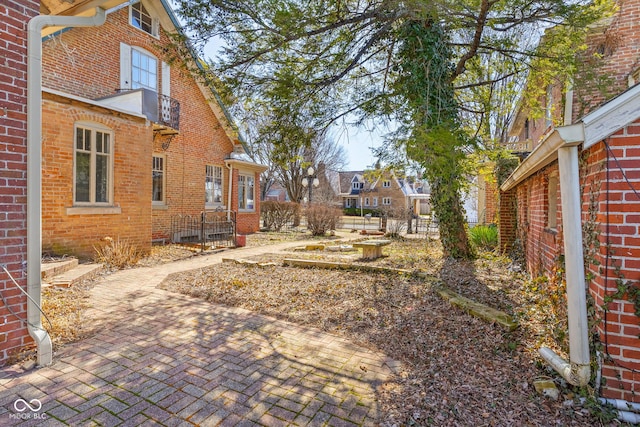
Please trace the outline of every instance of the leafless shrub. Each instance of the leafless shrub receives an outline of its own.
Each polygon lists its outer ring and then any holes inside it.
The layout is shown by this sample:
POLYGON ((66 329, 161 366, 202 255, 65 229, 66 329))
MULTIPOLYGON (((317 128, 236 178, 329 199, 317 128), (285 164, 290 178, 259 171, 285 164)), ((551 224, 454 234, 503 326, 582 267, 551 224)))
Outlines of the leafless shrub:
POLYGON ((387 207, 383 209, 383 213, 387 218, 386 229, 388 237, 399 237, 402 232, 406 231, 407 227, 407 219, 411 214, 410 210, 404 207, 400 206, 396 206, 392 207, 387 207))
POLYGON ((270 231, 279 231, 290 222, 294 222, 295 218, 299 217, 300 213, 300 205, 293 202, 271 201, 265 201, 261 203, 261 213, 263 220, 263 226, 270 231))
POLYGON ((100 247, 94 246, 96 252, 95 261, 103 264, 109 268, 122 269, 136 265, 141 257, 140 251, 126 240, 114 239, 110 237, 105 237, 103 240, 107 243, 100 247))
POLYGON ((313 236, 318 236, 323 235, 328 231, 336 229, 341 217, 341 210, 334 207, 321 204, 313 204, 306 209, 307 225, 313 236))

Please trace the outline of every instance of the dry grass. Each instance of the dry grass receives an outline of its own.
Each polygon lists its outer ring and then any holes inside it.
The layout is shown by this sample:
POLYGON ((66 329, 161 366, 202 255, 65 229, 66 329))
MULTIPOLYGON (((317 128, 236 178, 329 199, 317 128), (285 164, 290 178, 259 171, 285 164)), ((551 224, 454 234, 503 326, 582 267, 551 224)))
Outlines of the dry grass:
MULTIPOLYGON (((383 425, 496 426, 599 425, 598 419, 576 404, 565 403, 576 391, 565 387, 560 401, 552 401, 538 395, 532 387, 533 380, 545 376, 557 377, 539 361, 536 350, 546 331, 530 297, 523 277, 515 272, 507 259, 487 254, 474 262, 443 262, 438 243, 413 240, 395 241, 383 250, 388 256, 367 264, 418 269, 438 276, 457 292, 504 310, 519 317, 523 326, 512 334, 454 309, 436 295, 434 281, 395 274, 310 270, 279 266, 255 267, 226 264, 170 276, 163 284, 163 288, 196 296, 215 303, 241 307, 345 336, 357 343, 381 351, 404 363, 405 372, 379 387, 378 401, 384 412, 383 425)), ((275 257, 354 259, 358 255, 315 252, 280 255, 275 257)), ((274 259, 264 255, 261 260, 274 259)))
POLYGON ((92 282, 87 282, 70 288, 50 287, 43 288, 42 295, 42 309, 51 322, 51 327, 47 319, 43 316, 42 322, 49 332, 56 349, 65 344, 77 341, 86 337, 90 332, 84 327, 87 323, 87 319, 83 316, 85 309, 89 307, 89 290, 92 282))

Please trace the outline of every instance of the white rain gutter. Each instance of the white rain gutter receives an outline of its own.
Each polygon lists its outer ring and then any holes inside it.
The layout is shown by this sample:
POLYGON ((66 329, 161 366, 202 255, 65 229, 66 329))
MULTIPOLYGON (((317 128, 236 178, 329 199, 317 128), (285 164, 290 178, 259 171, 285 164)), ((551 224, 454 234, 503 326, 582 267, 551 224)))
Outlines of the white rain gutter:
POLYGON ((565 259, 565 271, 567 290, 570 360, 566 361, 550 349, 543 346, 539 351, 542 357, 572 385, 586 386, 590 378, 590 362, 583 249, 582 244, 582 229, 578 153, 578 145, 586 139, 583 123, 556 128, 545 139, 511 175, 500 188, 507 192, 525 179, 557 159, 559 164, 562 213, 563 240, 565 259))
POLYGON ((225 162, 225 164, 229 170, 228 194, 227 213, 227 221, 231 220, 230 219, 232 196, 233 165, 229 163, 225 162))
POLYGON ((37 363, 41 366, 51 365, 53 356, 51 340, 41 321, 41 264, 42 242, 41 218, 42 206, 41 196, 42 190, 42 30, 47 27, 87 27, 103 25, 106 19, 105 9, 97 8, 94 17, 56 16, 40 15, 31 19, 28 24, 27 99, 27 292, 30 297, 27 301, 27 320, 29 333, 36 343, 37 347, 37 363))
POLYGON ((570 362, 566 361, 548 348, 542 347, 539 352, 543 358, 571 384, 581 386, 587 385, 591 376, 588 329, 582 234, 581 207, 578 156, 578 147, 574 145, 561 147, 558 151, 558 156, 561 194, 563 238, 565 258, 565 268, 568 315, 570 362))

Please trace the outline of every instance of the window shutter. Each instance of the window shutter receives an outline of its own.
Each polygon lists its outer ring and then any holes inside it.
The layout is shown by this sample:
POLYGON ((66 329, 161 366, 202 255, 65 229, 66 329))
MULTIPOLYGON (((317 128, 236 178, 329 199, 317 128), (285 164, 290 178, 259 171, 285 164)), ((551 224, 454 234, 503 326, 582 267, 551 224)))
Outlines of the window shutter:
POLYGON ((161 68, 162 78, 162 85, 161 90, 163 95, 170 96, 170 67, 168 63, 162 62, 161 68))
POLYGON ((131 46, 121 42, 120 45, 120 89, 131 89, 131 46))

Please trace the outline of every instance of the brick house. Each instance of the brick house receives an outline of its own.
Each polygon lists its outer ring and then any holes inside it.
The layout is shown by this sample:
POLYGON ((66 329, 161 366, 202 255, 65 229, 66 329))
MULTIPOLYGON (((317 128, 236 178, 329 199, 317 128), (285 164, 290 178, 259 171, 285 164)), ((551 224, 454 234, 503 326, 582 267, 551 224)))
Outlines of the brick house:
POLYGON ((541 350, 542 357, 558 370, 567 373, 569 382, 580 383, 577 372, 588 367, 590 361, 597 361, 598 391, 602 397, 623 407, 619 414, 624 419, 640 422, 636 409, 625 403, 640 403, 640 318, 633 313, 638 311, 630 295, 638 288, 640 277, 640 84, 640 22, 637 18, 640 7, 640 0, 620 2, 617 14, 594 28, 587 40, 588 52, 599 52, 603 60, 596 71, 611 80, 609 88, 619 95, 605 103, 601 94, 590 93, 588 88, 556 85, 548 89, 544 103, 547 107, 545 117, 534 118, 522 108, 512 130, 517 142, 530 145, 534 148, 500 187, 500 240, 503 247, 508 248, 519 242, 525 254, 528 271, 533 275, 552 275, 556 268, 565 270, 569 316, 570 362, 564 362, 545 350, 541 350), (593 302, 597 336, 587 337, 587 294, 593 302), (601 346, 597 357, 591 355, 585 341, 597 340, 601 346), (632 291, 623 296, 618 291, 621 286, 632 291))
POLYGON ((342 208, 360 208, 376 210, 405 209, 412 209, 417 214, 426 214, 430 212, 429 205, 429 190, 426 183, 409 177, 401 178, 391 171, 384 171, 380 173, 376 173, 369 171, 343 171, 335 173, 336 177, 327 180, 335 187, 334 191, 342 201, 342 208))
POLYGON ((67 28, 43 32, 43 250, 91 257, 96 244, 105 237, 125 239, 143 251, 149 250, 153 240, 169 241, 181 237, 171 229, 172 218, 188 216, 199 218, 202 212, 224 211, 229 218, 235 218, 236 232, 243 234, 255 232, 259 226, 259 199, 257 189, 260 174, 265 168, 249 160, 231 120, 215 93, 193 69, 201 64, 193 57, 185 57, 172 48, 171 34, 180 32, 179 25, 166 0, 144 0, 131 4, 111 0, 104 25, 94 28, 67 28))
POLYGON ((14 284, 10 278, 9 273, 22 288, 26 289, 26 279, 23 268, 26 261, 27 246, 26 217, 27 213, 26 188, 27 114, 26 110, 27 64, 27 22, 38 13, 39 2, 32 0, 10 0, 0 4, 0 73, 0 263, 10 273, 0 268, 0 291, 3 300, 0 306, 0 366, 19 350, 30 345, 33 341, 28 332, 25 322, 18 319, 25 319, 27 315, 27 298, 14 284))

